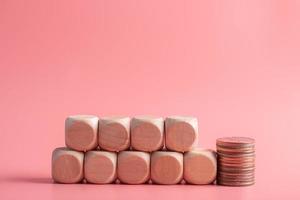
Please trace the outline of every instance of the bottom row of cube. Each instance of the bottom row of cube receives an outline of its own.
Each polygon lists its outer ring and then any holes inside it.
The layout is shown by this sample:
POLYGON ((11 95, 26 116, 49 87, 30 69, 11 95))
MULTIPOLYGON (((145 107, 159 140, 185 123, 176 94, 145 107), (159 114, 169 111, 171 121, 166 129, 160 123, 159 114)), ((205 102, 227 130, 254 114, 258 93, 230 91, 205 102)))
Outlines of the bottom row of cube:
POLYGON ((58 148, 53 151, 52 158, 52 177, 54 181, 61 183, 76 183, 81 182, 84 178, 88 183, 103 184, 114 183, 118 179, 121 183, 130 184, 142 184, 150 181, 157 184, 176 184, 184 180, 188 183, 193 184, 209 184, 214 182, 217 172, 217 164, 215 151, 203 149, 197 149, 184 153, 165 151, 158 151, 150 153, 137 151, 124 151, 117 153, 105 151, 89 151, 85 153, 71 150, 67 148, 58 148))

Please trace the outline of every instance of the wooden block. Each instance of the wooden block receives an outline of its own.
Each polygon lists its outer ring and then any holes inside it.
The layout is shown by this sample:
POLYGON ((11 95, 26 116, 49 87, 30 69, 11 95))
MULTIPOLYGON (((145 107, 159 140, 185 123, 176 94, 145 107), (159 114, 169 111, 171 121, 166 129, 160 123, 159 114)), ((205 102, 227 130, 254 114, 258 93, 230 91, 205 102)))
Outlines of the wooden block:
POLYGON ((157 151, 152 153, 151 158, 151 179, 154 183, 161 184, 175 184, 180 183, 183 177, 183 154, 178 152, 157 151))
POLYGON ((131 151, 123 151, 118 154, 118 161, 117 168, 118 178, 122 183, 133 184, 140 184, 144 183, 148 181, 150 177, 150 154, 145 152, 131 151))
POLYGON ((62 183, 76 183, 82 181, 83 177, 83 164, 84 154, 83 152, 79 152, 68 149, 68 148, 63 147, 61 148, 57 148, 53 151, 52 156, 52 177, 55 182, 62 183))
POLYGON ((73 115, 75 116, 70 116, 66 119, 65 124, 65 142, 66 146, 72 149, 79 151, 86 151, 91 150, 96 148, 98 144, 97 136, 98 132, 98 117, 89 115, 73 115))
POLYGON ((216 178, 217 171, 217 167, 216 154, 213 150, 201 149, 195 149, 184 154, 184 178, 187 183, 194 184, 208 184, 213 183, 216 178))
POLYGON ((100 151, 89 151, 85 154, 84 165, 84 176, 88 183, 105 184, 110 183, 116 180, 116 169, 117 157, 116 153, 112 152, 100 151))
POLYGON ((130 118, 128 117, 107 117, 105 118, 101 118, 99 121, 99 144, 100 148, 109 151, 115 151, 117 152, 125 150, 129 148, 130 146, 130 118))
POLYGON ((131 121, 131 144, 132 148, 139 151, 143 151, 150 152, 162 149, 162 148, 164 144, 164 122, 163 118, 159 117, 141 116, 139 117, 134 117, 131 121))
POLYGON ((193 147, 197 145, 198 135, 198 123, 197 118, 191 117, 173 116, 171 117, 167 117, 165 121, 166 133, 166 148, 170 150, 182 152, 188 151, 192 149, 193 147))

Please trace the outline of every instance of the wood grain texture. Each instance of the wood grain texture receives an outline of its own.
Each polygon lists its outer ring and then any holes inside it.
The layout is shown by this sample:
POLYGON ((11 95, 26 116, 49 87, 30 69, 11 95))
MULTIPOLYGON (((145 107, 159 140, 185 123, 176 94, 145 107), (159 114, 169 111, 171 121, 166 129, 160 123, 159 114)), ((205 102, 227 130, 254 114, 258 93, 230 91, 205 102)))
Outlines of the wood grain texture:
POLYGON ((180 182, 182 180, 183 176, 183 157, 182 153, 177 152, 157 151, 152 153, 151 158, 151 179, 154 183, 159 184, 176 184, 180 182))
POLYGON ((117 152, 125 150, 129 148, 130 146, 130 118, 128 117, 104 117, 106 118, 101 118, 99 121, 99 137, 98 141, 100 148, 109 151, 113 151, 117 152))
POLYGON ((84 153, 82 152, 74 151, 64 147, 60 147, 62 148, 57 148, 53 151, 52 156, 52 177, 55 182, 62 183, 76 183, 82 181, 83 177, 83 167, 84 153))
POLYGON ((150 152, 162 149, 164 145, 164 121, 162 117, 142 116, 138 117, 134 117, 131 121, 131 145, 134 150, 150 152))
POLYGON ((98 146, 98 142, 97 138, 98 132, 98 120, 99 120, 97 116, 87 115, 75 115, 73 116, 69 116, 65 121, 65 142, 66 146, 72 149, 79 151, 86 151, 94 149, 98 146))
POLYGON ((184 156, 184 178, 187 183, 194 184, 210 184, 214 182, 216 178, 217 170, 217 165, 216 154, 213 150, 205 149, 195 149, 193 150, 185 153, 184 156))
POLYGON ((112 183, 116 178, 116 173, 117 157, 116 153, 112 152, 100 151, 89 151, 85 154, 84 165, 84 176, 87 181, 87 182, 91 183, 102 184, 112 183))
POLYGON ((188 151, 192 149, 197 145, 198 135, 198 123, 197 118, 193 117, 175 116, 170 116, 172 117, 167 117, 165 121, 166 135, 166 148, 169 150, 183 152, 188 151))
POLYGON ((150 177, 150 154, 145 152, 131 151, 123 151, 118 154, 118 159, 117 170, 118 178, 122 183, 131 184, 140 184, 144 183, 148 181, 150 177))

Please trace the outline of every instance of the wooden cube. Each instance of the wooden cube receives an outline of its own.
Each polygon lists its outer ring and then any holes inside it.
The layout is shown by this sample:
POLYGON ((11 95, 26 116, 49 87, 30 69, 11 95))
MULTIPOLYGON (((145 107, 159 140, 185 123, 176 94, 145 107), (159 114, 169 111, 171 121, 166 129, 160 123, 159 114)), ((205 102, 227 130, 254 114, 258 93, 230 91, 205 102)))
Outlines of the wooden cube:
POLYGON ((83 177, 83 164, 84 154, 83 152, 79 152, 68 149, 68 148, 63 147, 61 148, 57 148, 53 151, 52 156, 52 177, 55 182, 62 183, 76 183, 82 181, 83 177))
POLYGON ((118 154, 117 170, 118 178, 122 183, 133 184, 140 184, 144 183, 148 181, 150 177, 150 154, 145 152, 131 151, 123 151, 118 154))
POLYGON ((129 148, 130 146, 130 118, 128 117, 107 117, 105 118, 101 118, 99 121, 99 144, 100 148, 109 151, 115 151, 117 152, 125 150, 129 148))
POLYGON ((175 184, 180 183, 183 177, 183 154, 178 152, 157 151, 152 153, 151 158, 151 179, 154 183, 159 184, 175 184))
POLYGON ((66 119, 65 124, 65 142, 66 146, 72 149, 79 151, 86 151, 94 149, 98 146, 98 142, 97 138, 98 132, 98 117, 89 115, 73 115, 75 116, 70 116, 66 119))
POLYGON ((164 122, 163 118, 159 117, 141 116, 139 117, 134 117, 131 121, 131 144, 132 148, 139 151, 143 151, 150 152, 158 150, 163 148, 164 142, 164 122))
POLYGON ((112 152, 100 151, 89 151, 85 154, 84 165, 84 176, 88 183, 105 184, 110 183, 116 180, 116 169, 117 157, 116 153, 112 152))
POLYGON ((171 117, 167 117, 165 121, 166 135, 166 148, 173 151, 185 152, 190 150, 197 145, 198 135, 198 123, 197 118, 191 117, 173 116, 171 117))
POLYGON ((214 151, 213 150, 201 149, 195 149, 184 154, 184 178, 187 183, 194 184, 208 184, 213 183, 216 178, 217 170, 217 164, 216 155, 214 151))

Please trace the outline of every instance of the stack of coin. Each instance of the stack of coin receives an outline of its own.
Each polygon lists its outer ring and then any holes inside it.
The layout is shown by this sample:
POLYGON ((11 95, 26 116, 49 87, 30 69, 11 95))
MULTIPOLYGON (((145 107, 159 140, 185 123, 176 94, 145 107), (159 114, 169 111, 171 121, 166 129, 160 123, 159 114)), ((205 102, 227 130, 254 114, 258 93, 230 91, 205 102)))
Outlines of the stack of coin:
POLYGON ((226 137, 224 138, 219 138, 216 143, 217 147, 218 163, 217 184, 229 186, 244 186, 253 185, 255 181, 255 140, 250 138, 242 137, 226 137))

